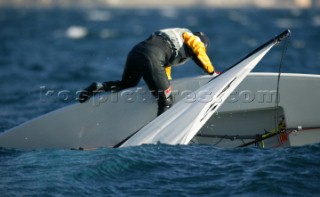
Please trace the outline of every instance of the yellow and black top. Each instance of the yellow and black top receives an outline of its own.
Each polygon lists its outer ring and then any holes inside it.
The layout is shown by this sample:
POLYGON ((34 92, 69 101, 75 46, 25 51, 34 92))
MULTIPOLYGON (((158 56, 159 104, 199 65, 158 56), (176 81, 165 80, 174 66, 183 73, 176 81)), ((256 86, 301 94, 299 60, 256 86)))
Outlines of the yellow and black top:
POLYGON ((171 66, 176 66, 185 63, 188 59, 192 58, 196 64, 209 74, 214 74, 214 67, 211 62, 206 52, 207 43, 203 42, 198 33, 194 34, 189 30, 185 28, 172 28, 168 29, 164 29, 156 32, 153 34, 163 37, 168 43, 172 50, 172 56, 169 61, 167 66, 165 64, 165 71, 170 81, 172 79, 171 74, 171 66))

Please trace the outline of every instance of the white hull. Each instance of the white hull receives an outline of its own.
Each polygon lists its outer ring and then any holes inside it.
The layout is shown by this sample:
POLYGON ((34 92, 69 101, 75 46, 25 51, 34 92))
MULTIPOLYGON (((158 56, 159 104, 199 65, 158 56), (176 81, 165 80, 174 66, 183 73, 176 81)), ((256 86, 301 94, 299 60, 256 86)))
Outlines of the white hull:
MULTIPOLYGON (((257 143, 266 147, 291 146, 297 146, 320 142, 320 106, 318 102, 320 98, 320 75, 290 74, 281 74, 279 90, 280 94, 278 107, 276 103, 277 73, 251 73, 236 89, 227 100, 203 127, 200 131, 201 136, 197 135, 191 142, 205 144, 211 144, 221 147, 235 147, 254 140, 255 139, 236 139, 237 135, 242 136, 252 136, 269 131, 276 127, 277 119, 282 115, 289 130, 286 136, 286 140, 280 141, 280 134, 257 143)), ((156 117, 157 106, 154 98, 147 91, 146 87, 138 87, 115 94, 109 94, 99 95, 85 104, 75 104, 42 116, 0 134, 0 147, 15 148, 83 148, 112 147, 133 133, 156 117)), ((180 100, 188 94, 208 82, 212 78, 208 77, 197 77, 177 80, 172 82, 172 88, 175 94, 176 101, 180 100)), ((190 94, 190 101, 197 95, 190 94)))

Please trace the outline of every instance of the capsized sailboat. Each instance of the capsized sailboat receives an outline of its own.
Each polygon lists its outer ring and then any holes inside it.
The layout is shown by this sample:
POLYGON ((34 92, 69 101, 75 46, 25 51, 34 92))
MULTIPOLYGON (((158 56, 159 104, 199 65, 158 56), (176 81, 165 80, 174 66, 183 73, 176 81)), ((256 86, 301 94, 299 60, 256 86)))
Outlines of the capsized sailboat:
MULTIPOLYGON (((320 106, 317 104, 320 98, 320 75, 281 74, 280 91, 280 99, 278 107, 275 107, 274 96, 276 90, 278 73, 250 73, 230 95, 213 115, 207 114, 208 121, 202 127, 189 143, 210 144, 221 147, 235 147, 257 141, 258 137, 275 128, 275 112, 284 118, 287 129, 280 141, 280 135, 264 140, 265 147, 282 146, 294 146, 320 142, 319 114, 320 106)), ((102 147, 113 147, 121 144, 138 130, 156 118, 157 108, 156 101, 146 86, 141 86, 115 93, 107 93, 98 95, 88 102, 82 104, 76 103, 51 112, 0 133, 0 147, 26 149, 48 148, 87 149, 102 147)), ((171 82, 172 89, 176 91, 175 98, 176 104, 184 98, 188 98, 188 102, 211 102, 212 94, 206 92, 196 95, 195 93, 198 89, 215 80, 223 77, 226 73, 212 80, 212 76, 201 76, 178 79, 171 82)), ((282 37, 277 37, 258 48, 254 53, 270 44, 280 41, 282 37)), ((286 36, 289 32, 287 31, 279 35, 286 36)), ((224 84, 235 83, 230 80, 224 84)), ((262 143, 261 139, 255 144, 262 143)), ((183 111, 177 113, 184 115, 183 111)), ((201 113, 203 118, 205 113, 201 113)))
POLYGON ((194 92, 194 93, 198 99, 194 102, 190 102, 187 97, 181 100, 165 113, 152 121, 132 136, 125 140, 120 146, 121 147, 132 146, 144 144, 164 143, 173 145, 178 144, 188 144, 191 140, 198 132, 207 121, 217 110, 221 105, 250 72, 270 49, 275 45, 290 35, 290 31, 286 30, 274 38, 259 47, 247 56, 231 67, 218 76, 214 78, 194 92))

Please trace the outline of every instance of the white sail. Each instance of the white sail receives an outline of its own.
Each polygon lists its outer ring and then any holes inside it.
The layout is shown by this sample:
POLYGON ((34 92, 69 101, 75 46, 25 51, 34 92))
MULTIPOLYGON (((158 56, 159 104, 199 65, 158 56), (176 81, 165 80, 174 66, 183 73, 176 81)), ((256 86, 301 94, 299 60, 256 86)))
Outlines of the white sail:
POLYGON ((192 138, 196 135, 201 128, 219 107, 223 102, 242 81, 272 47, 290 34, 291 33, 287 30, 275 38, 264 44, 242 60, 203 86, 192 94, 196 96, 194 101, 190 101, 190 97, 187 97, 177 103, 162 115, 152 121, 124 142, 120 147, 132 146, 144 144, 148 144, 161 143, 174 145, 177 144, 188 144, 192 138))

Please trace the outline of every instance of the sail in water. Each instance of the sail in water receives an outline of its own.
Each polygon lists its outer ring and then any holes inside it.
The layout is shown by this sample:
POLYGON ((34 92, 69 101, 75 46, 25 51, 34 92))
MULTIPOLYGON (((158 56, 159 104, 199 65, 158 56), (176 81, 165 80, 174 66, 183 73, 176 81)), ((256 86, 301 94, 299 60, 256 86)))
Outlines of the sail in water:
POLYGON ((192 138, 196 135, 201 128, 216 111, 220 107, 223 102, 242 81, 272 47, 286 38, 290 36, 290 31, 286 30, 274 38, 259 47, 237 63, 213 79, 192 94, 195 95, 195 99, 191 101, 189 97, 182 99, 166 112, 155 119, 123 142, 120 147, 134 146, 144 144, 148 144, 161 143, 174 145, 179 144, 188 144, 192 138))

